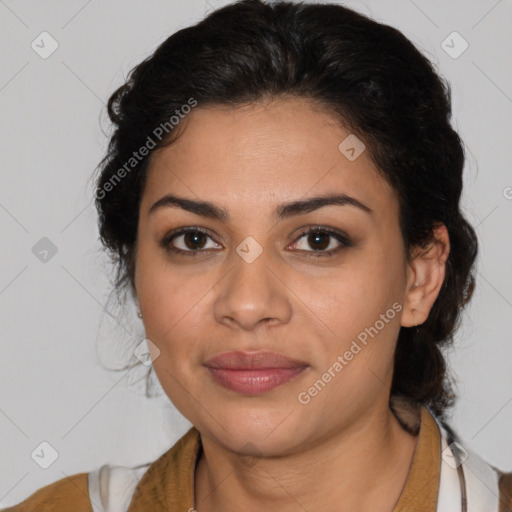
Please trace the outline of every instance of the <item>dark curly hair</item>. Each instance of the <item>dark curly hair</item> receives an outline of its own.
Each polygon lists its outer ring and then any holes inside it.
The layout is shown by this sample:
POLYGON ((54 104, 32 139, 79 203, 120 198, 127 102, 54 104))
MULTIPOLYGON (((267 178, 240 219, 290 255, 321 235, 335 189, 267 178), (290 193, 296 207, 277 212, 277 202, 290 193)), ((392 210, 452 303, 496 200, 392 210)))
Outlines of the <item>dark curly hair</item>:
POLYGON ((400 206, 400 226, 408 257, 414 248, 425 248, 433 239, 433 228, 442 222, 447 226, 451 246, 444 283, 427 320, 420 326, 400 329, 396 350, 391 395, 406 397, 426 406, 442 418, 456 398, 441 348, 453 344, 453 336, 460 323, 460 313, 471 297, 474 287, 473 265, 478 251, 477 235, 460 210, 464 154, 462 142, 450 124, 451 114, 450 87, 438 74, 429 60, 399 31, 340 5, 281 2, 269 4, 259 0, 242 0, 218 9, 197 24, 180 30, 169 37, 146 59, 130 71, 125 84, 114 92, 108 101, 108 114, 115 128, 110 139, 107 155, 97 167, 100 172, 96 182, 95 201, 99 216, 99 233, 116 269, 115 290, 134 288, 135 254, 139 208, 148 162, 153 151, 174 141, 179 131, 168 128, 171 117, 180 118, 186 104, 240 106, 254 101, 292 95, 316 101, 339 117, 340 122, 363 140, 380 172, 396 191, 400 206), (155 135, 159 126, 166 126, 166 137, 155 135), (134 151, 144 147, 149 148, 134 159, 134 151))

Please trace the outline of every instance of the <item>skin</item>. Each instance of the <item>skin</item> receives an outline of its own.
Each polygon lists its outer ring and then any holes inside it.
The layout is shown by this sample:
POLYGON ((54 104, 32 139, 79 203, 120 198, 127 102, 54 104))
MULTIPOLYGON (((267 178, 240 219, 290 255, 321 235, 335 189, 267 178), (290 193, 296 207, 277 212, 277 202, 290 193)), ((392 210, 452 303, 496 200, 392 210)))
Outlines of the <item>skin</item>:
POLYGON ((199 512, 243 510, 316 511, 392 511, 404 486, 418 439, 402 429, 388 407, 396 342, 400 327, 424 323, 442 286, 450 244, 444 224, 435 229, 436 242, 408 263, 398 222, 398 200, 395 192, 378 173, 367 149, 354 162, 346 158, 337 147, 350 134, 325 110, 307 99, 288 97, 237 108, 197 106, 182 123, 183 132, 175 144, 153 152, 140 207, 134 284, 147 336, 161 351, 152 363, 163 389, 179 411, 200 431, 204 450, 195 472, 195 507, 199 512), (244 395, 222 387, 213 380, 203 364, 214 355, 230 350, 272 350, 307 362, 308 368, 294 379, 262 395, 244 395), (357 335, 376 322, 396 301, 403 307, 306 406, 298 401, 298 393, 307 391, 350 346, 357 335), (351 205, 332 205, 276 222, 274 211, 279 204, 335 192, 352 196, 373 210, 371 214, 351 205), (148 211, 166 193, 214 203, 229 212, 229 222, 210 219, 174 206, 148 211), (173 254, 158 243, 175 229, 195 226, 208 230, 208 236, 194 240, 180 235, 168 245, 191 251, 203 248, 200 257, 173 254), (319 225, 347 233, 352 245, 346 247, 331 236, 318 243, 302 233, 319 225), (249 264, 235 250, 250 235, 262 247, 262 253, 249 264), (338 248, 339 252, 314 258, 311 254, 338 248))

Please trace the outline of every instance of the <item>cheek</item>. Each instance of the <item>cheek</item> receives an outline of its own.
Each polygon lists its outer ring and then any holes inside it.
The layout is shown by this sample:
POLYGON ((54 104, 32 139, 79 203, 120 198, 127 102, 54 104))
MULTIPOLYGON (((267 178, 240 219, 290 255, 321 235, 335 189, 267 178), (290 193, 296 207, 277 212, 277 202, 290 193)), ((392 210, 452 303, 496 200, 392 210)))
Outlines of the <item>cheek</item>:
POLYGON ((159 249, 152 248, 142 242, 137 255, 136 276, 137 296, 143 315, 147 334, 153 336, 156 340, 165 339, 172 330, 177 328, 187 317, 191 317, 197 314, 196 310, 201 308, 201 299, 212 289, 214 282, 204 272, 191 274, 184 269, 171 265, 166 261, 164 253, 159 249))
MULTIPOLYGON (((319 299, 315 313, 328 325, 331 332, 330 336, 321 338, 322 348, 318 368, 321 380, 330 379, 333 373, 337 375, 323 399, 328 403, 332 401, 356 408, 370 401, 382 391, 383 387, 389 384, 394 362, 394 354, 398 333, 400 329, 400 313, 402 306, 395 293, 391 290, 393 285, 379 274, 381 281, 377 282, 369 273, 363 270, 359 272, 353 269, 349 278, 334 280, 335 284, 329 298, 319 299)), ((311 385, 316 380, 312 378, 311 385)))
POLYGON ((324 319, 326 323, 336 335, 342 336, 345 340, 355 335, 360 330, 371 325, 396 302, 401 302, 403 297, 400 292, 402 288, 402 282, 401 277, 403 270, 400 263, 385 254, 361 251, 338 268, 333 270, 330 274, 314 281, 301 281, 299 296, 308 297, 307 303, 320 319, 324 319))
MULTIPOLYGON (((401 294, 403 269, 402 262, 390 252, 364 250, 344 266, 340 267, 330 278, 316 284, 310 291, 311 303, 307 303, 313 312, 312 319, 318 318, 329 327, 328 337, 322 338, 325 358, 322 362, 327 369, 336 361, 338 356, 342 356, 343 373, 348 382, 356 386, 357 382, 373 380, 378 376, 383 380, 392 368, 394 351, 399 330, 403 298, 401 294)), ((316 321, 317 329, 321 329, 321 323, 316 321)), ((303 284, 305 294, 307 284, 303 284)))

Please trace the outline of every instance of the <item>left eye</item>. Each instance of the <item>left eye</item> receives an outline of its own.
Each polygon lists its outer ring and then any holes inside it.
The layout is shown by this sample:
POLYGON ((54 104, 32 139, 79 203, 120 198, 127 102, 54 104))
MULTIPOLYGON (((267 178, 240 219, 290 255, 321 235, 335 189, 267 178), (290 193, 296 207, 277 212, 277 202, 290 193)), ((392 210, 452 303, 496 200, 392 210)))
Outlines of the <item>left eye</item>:
MULTIPOLYGON (((300 236, 298 240, 304 239, 306 245, 313 247, 313 251, 308 250, 308 248, 299 248, 299 250, 303 250, 307 252, 316 252, 328 254, 335 252, 345 246, 350 246, 350 242, 347 237, 339 233, 328 230, 315 228, 307 231, 300 236)), ((297 241, 294 245, 298 245, 297 241)))

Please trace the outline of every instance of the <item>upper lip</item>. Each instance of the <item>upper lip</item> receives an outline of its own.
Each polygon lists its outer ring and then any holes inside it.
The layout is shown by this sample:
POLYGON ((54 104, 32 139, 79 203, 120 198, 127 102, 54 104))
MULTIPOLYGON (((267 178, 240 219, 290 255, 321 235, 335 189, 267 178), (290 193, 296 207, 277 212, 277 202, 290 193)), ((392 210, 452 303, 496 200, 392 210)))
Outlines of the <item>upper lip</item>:
POLYGON ((205 365, 212 368, 220 368, 244 370, 253 369, 293 368, 309 366, 305 362, 290 358, 280 353, 268 351, 249 352, 243 351, 223 352, 208 360, 205 365))

